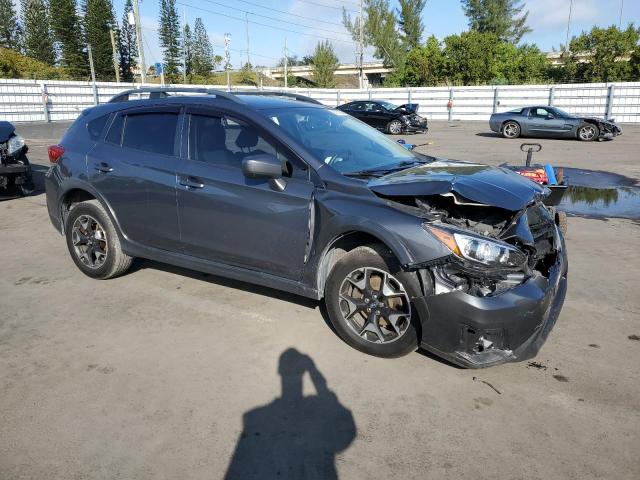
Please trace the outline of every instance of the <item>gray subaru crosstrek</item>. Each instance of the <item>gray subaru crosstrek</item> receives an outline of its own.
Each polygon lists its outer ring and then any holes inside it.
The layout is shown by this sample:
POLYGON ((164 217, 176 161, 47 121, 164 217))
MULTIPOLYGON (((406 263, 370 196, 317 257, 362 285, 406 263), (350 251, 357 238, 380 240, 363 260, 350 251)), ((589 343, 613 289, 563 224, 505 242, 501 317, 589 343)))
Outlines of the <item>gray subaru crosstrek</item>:
POLYGON ((506 169, 430 157, 407 149, 349 115, 298 95, 272 92, 232 93, 206 89, 144 88, 118 95, 108 103, 83 111, 58 144, 48 148, 51 167, 46 176, 47 205, 52 224, 65 236, 70 256, 82 273, 100 280, 124 274, 137 256, 266 286, 323 301, 333 327, 346 343, 363 352, 383 357, 396 357, 421 347, 460 366, 479 367, 528 359, 537 354, 557 319, 566 293, 567 259, 563 237, 543 203, 548 190, 506 169))

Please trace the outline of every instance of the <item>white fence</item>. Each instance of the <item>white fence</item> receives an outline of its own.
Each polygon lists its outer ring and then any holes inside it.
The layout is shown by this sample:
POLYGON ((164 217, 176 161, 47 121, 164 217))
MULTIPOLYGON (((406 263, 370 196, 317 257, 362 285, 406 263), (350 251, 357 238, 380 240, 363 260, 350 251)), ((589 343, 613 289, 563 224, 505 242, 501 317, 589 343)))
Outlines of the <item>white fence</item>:
MULTIPOLYGON (((327 105, 336 106, 353 100, 372 99, 384 99, 398 104, 407 103, 416 103, 420 105, 419 113, 429 119, 442 120, 487 120, 492 113, 534 104, 553 105, 578 115, 615 118, 617 122, 640 122, 640 82, 624 82, 619 83, 461 87, 385 88, 363 90, 353 89, 309 89, 289 88, 288 91, 308 95, 327 105)), ((108 101, 112 96, 124 90, 140 86, 136 84, 99 82, 95 84, 84 82, 62 81, 39 81, 0 79, 0 119, 16 122, 73 120, 85 108, 108 101)), ((223 89, 227 86, 208 86, 223 89)))

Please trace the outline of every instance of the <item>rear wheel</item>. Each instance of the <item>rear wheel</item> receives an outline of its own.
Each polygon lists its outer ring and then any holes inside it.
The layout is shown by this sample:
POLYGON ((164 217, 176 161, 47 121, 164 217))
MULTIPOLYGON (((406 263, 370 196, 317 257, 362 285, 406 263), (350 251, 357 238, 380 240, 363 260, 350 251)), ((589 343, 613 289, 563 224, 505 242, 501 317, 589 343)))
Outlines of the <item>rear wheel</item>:
POLYGON ((598 137, 599 131, 598 127, 592 124, 583 124, 578 128, 577 135, 579 140, 588 142, 592 141, 598 137))
POLYGON ((330 320, 340 337, 349 345, 365 353, 381 357, 391 358, 405 355, 418 348, 420 324, 410 299, 421 294, 420 286, 415 274, 403 271, 394 257, 379 245, 369 245, 356 248, 346 254, 336 263, 328 278, 325 291, 325 301, 330 320))
POLYGON ((68 249, 75 264, 81 271, 92 278, 103 279, 113 278, 122 274, 128 269, 133 259, 122 251, 120 241, 114 226, 101 204, 96 199, 79 203, 73 207, 66 221, 65 230, 68 249))
POLYGON ((387 128, 388 133, 396 135, 402 133, 402 128, 403 126, 401 121, 397 120, 392 120, 392 121, 388 123, 387 128))
POLYGON ((502 132, 503 137, 507 138, 514 139, 519 137, 521 132, 521 128, 519 124, 514 121, 508 121, 503 125, 502 132))

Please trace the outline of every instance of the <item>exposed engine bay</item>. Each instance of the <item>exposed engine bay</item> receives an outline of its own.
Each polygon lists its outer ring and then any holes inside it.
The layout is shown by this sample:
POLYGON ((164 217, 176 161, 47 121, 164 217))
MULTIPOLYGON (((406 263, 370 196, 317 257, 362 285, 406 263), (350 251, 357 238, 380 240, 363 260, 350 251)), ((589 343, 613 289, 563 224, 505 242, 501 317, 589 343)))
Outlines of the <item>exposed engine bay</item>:
POLYGON ((559 242, 553 217, 545 206, 539 201, 534 202, 521 210, 516 212, 467 200, 452 192, 447 194, 416 197, 405 196, 386 198, 389 205, 408 211, 428 220, 429 224, 435 226, 440 225, 451 226, 462 231, 469 231, 484 237, 490 237, 515 247, 526 255, 526 260, 521 265, 505 268, 487 266, 453 255, 430 267, 434 282, 436 295, 458 289, 480 297, 496 295, 522 283, 533 276, 540 275, 548 277, 550 267, 555 264, 559 242))

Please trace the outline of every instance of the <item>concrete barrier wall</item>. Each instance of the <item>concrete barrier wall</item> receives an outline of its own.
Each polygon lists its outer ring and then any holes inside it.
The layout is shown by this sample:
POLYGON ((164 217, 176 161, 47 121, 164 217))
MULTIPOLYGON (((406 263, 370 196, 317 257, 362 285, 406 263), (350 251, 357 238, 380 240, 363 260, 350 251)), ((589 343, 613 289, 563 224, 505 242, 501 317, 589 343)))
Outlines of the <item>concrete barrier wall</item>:
MULTIPOLYGON (((496 86, 401 88, 383 88, 363 90, 353 89, 322 89, 290 88, 286 91, 307 95, 329 106, 336 106, 353 100, 372 99, 387 100, 397 104, 410 103, 419 103, 419 113, 429 119, 442 120, 487 120, 492 113, 535 104, 554 105, 574 114, 612 118, 621 123, 629 122, 640 123, 640 82, 621 82, 621 83, 496 86)), ((40 81, 0 79, 0 119, 16 122, 73 120, 85 108, 108 101, 112 96, 124 90, 140 86, 128 83, 57 81, 40 81)), ((224 85, 207 85, 212 88, 227 89, 224 85)), ((246 90, 250 87, 241 87, 236 89, 246 90)), ((190 85, 201 87, 206 85, 190 85)))

